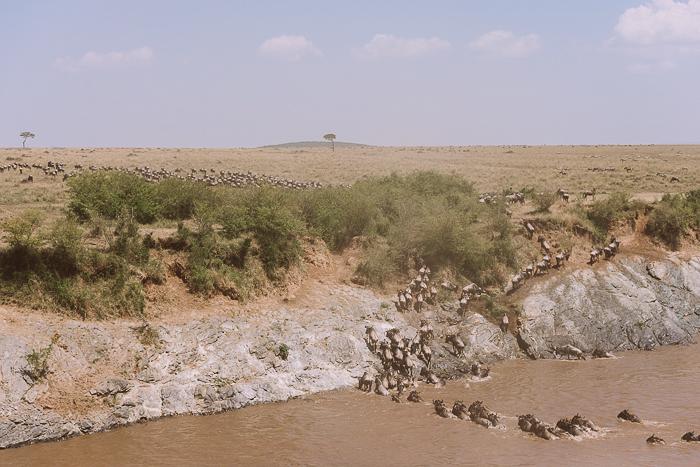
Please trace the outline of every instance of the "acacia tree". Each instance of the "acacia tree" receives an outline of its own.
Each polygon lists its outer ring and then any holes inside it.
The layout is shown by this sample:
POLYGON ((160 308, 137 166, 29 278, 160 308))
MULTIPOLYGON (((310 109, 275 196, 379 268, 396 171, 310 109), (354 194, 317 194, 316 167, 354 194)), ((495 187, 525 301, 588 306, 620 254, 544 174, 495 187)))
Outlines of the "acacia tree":
POLYGON ((19 135, 24 138, 23 143, 23 151, 25 148, 25 143, 28 138, 34 138, 35 136, 33 133, 29 132, 23 132, 19 135))
POLYGON ((334 139, 336 139, 336 135, 332 134, 329 133, 329 134, 324 135, 323 138, 332 142, 332 147, 334 152, 334 139))

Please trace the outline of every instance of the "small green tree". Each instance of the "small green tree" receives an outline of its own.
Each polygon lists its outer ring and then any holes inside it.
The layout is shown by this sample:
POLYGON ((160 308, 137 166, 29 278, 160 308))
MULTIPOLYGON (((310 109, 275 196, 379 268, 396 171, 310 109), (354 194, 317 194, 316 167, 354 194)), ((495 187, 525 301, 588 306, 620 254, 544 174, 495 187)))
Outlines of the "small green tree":
POLYGON ((34 138, 35 136, 33 133, 29 132, 23 132, 19 135, 24 138, 23 143, 23 149, 25 149, 25 143, 28 138, 34 138))
POLYGON ((336 139, 336 135, 330 133, 323 136, 324 139, 331 141, 333 152, 334 150, 334 140, 336 139))
POLYGON ((41 225, 46 216, 40 211, 28 210, 16 217, 4 219, 0 224, 0 228, 6 233, 5 240, 11 247, 18 249, 27 249, 40 247, 42 243, 42 238, 33 235, 41 225))

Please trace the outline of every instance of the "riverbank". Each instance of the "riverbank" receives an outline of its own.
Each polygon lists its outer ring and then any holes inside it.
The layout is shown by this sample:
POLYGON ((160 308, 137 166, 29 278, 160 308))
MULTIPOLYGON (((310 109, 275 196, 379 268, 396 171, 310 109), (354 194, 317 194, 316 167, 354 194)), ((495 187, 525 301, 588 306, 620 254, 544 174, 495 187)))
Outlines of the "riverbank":
POLYGON ((354 387, 360 375, 382 368, 378 358, 365 341, 365 325, 373 325, 382 338, 388 329, 396 327, 407 337, 415 336, 421 318, 431 320, 437 337, 432 344, 434 370, 449 377, 474 361, 491 364, 520 357, 552 358, 555 347, 571 343, 588 355, 596 348, 613 352, 695 342, 700 325, 700 257, 682 258, 670 253, 650 257, 622 254, 597 266, 572 265, 543 278, 535 279, 510 296, 514 303, 522 303, 521 327, 506 334, 477 312, 459 314, 456 301, 429 307, 422 314, 397 312, 395 305, 362 288, 338 283, 316 284, 317 304, 289 302, 283 306, 238 307, 175 324, 161 323, 146 327, 137 321, 83 322, 31 311, 0 307, 0 369, 3 373, 0 394, 0 446, 4 448, 67 438, 174 415, 209 414, 267 402, 282 401, 319 392, 354 387), (442 336, 457 333, 466 344, 465 355, 457 359, 442 336), (27 355, 41 355, 46 348, 46 376, 36 377, 36 362, 27 355))

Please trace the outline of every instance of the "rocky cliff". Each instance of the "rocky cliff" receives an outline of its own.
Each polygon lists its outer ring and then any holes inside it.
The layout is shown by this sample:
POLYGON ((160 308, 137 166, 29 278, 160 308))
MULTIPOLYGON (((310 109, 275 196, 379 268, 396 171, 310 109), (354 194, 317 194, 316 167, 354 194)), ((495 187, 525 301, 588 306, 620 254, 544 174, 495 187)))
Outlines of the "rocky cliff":
POLYGON ((151 329, 135 322, 89 323, 0 307, 0 448, 65 438, 172 415, 207 414, 319 392, 356 386, 359 375, 382 367, 365 340, 365 325, 373 325, 382 338, 387 329, 397 327, 406 338, 415 336, 421 318, 430 318, 437 336, 432 345, 434 369, 454 375, 474 360, 489 364, 527 354, 534 358, 552 358, 554 348, 569 343, 589 352, 596 348, 613 351, 692 343, 700 325, 700 258, 685 262, 670 255, 662 261, 649 262, 640 257, 619 258, 594 271, 584 268, 562 272, 535 284, 525 293, 519 330, 505 334, 478 313, 459 314, 456 302, 439 304, 421 314, 396 312, 394 305, 380 300, 369 291, 346 286, 328 286, 327 305, 314 309, 279 308, 196 320, 182 325, 161 325, 151 329), (457 333, 466 344, 465 355, 457 359, 444 341, 444 335, 457 333))
POLYGON ((521 348, 535 358, 552 358, 554 348, 569 344, 589 353, 596 349, 612 352, 637 349, 652 350, 655 346, 694 343, 700 326, 700 258, 685 262, 670 254, 665 260, 648 262, 641 256, 621 258, 605 264, 603 268, 595 270, 583 268, 568 274, 557 275, 532 287, 524 301, 520 329, 517 334, 521 348))

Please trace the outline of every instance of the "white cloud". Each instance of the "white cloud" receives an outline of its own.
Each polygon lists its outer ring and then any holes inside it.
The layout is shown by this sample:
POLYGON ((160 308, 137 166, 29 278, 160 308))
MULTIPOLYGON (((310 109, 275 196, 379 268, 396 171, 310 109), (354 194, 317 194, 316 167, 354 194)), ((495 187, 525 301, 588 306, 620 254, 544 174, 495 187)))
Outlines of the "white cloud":
POLYGON ((629 65, 630 72, 637 74, 652 74, 672 71, 676 69, 677 65, 673 61, 667 60, 662 61, 653 63, 633 63, 629 65))
POLYGON ((363 59, 374 60, 387 57, 400 58, 413 58, 421 56, 430 55, 442 51, 448 50, 452 47, 448 41, 435 37, 429 39, 425 38, 398 38, 390 34, 376 34, 373 39, 362 48, 353 50, 353 54, 357 57, 363 59))
POLYGON ((301 36, 294 36, 283 35, 269 39, 259 46, 258 52, 263 55, 280 60, 287 61, 299 61, 304 54, 310 54, 322 56, 321 50, 315 47, 312 42, 301 36))
POLYGON ((530 34, 517 38, 512 32, 508 31, 497 30, 485 34, 470 43, 469 47, 474 50, 481 50, 494 56, 511 57, 524 57, 533 54, 542 47, 542 42, 538 34, 530 34))
POLYGON ((690 0, 686 3, 680 1, 666 0, 654 0, 635 8, 628 9, 620 16, 618 24, 614 27, 618 37, 629 44, 644 46, 673 43, 691 43, 700 42, 700 0, 690 0))
POLYGON ((150 64, 154 57, 154 51, 149 47, 140 47, 127 52, 115 52, 103 53, 89 52, 84 55, 78 60, 69 57, 56 59, 54 63, 55 67, 64 71, 76 73, 86 69, 121 69, 136 66, 142 66, 150 64))

